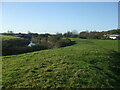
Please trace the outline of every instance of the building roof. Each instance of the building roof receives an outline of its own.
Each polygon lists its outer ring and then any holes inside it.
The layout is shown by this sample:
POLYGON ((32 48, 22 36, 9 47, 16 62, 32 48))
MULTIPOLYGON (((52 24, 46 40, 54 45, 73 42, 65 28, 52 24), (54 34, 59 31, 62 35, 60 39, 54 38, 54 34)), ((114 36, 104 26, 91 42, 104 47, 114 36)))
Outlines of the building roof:
POLYGON ((109 35, 109 37, 116 37, 120 36, 120 35, 116 34, 111 34, 113 35, 109 35))

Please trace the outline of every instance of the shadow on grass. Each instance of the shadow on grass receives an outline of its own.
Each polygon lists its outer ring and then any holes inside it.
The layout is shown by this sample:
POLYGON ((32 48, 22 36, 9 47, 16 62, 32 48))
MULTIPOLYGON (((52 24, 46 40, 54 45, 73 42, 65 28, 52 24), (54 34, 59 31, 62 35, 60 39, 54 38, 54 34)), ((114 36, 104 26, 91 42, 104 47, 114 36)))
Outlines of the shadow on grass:
POLYGON ((85 41, 83 40, 80 41, 80 43, 85 44, 93 44, 95 43, 91 40, 93 39, 86 39, 85 41))
POLYGON ((111 59, 110 63, 109 68, 113 73, 115 76, 116 77, 114 77, 109 74, 105 74, 111 78, 114 78, 115 81, 110 83, 112 84, 110 85, 116 86, 114 87, 119 87, 120 89, 120 52, 114 51, 113 50, 110 54, 110 59, 111 57, 110 61, 111 59))
POLYGON ((110 55, 111 59, 111 63, 110 68, 115 74, 120 75, 120 52, 113 51, 110 55))

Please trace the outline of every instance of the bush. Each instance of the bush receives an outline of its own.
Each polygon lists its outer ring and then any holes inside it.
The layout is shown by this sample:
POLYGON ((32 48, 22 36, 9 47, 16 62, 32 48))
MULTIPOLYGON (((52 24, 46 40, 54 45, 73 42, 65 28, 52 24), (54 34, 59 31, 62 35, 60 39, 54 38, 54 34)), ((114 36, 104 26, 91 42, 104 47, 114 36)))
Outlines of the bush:
POLYGON ((2 55, 5 55, 16 54, 19 50, 20 52, 19 47, 27 46, 29 44, 29 40, 25 39, 10 39, 12 40, 8 40, 2 41, 2 55))
POLYGON ((8 47, 20 46, 24 46, 29 44, 29 40, 25 39, 12 39, 8 40, 2 41, 2 46, 7 48, 8 47))
POLYGON ((5 49, 4 47, 2 54, 4 56, 9 55, 13 55, 25 53, 29 52, 42 50, 47 49, 48 49, 48 46, 43 44, 39 45, 33 46, 32 47, 24 46, 18 46, 20 47, 17 46, 5 49))
POLYGON ((73 42, 69 39, 62 39, 58 41, 57 41, 55 45, 56 48, 62 47, 69 46, 75 43, 76 42, 73 42))
MULTIPOLYGON (((2 45, 3 43, 2 48, 2 54, 3 56, 8 55, 14 55, 24 53, 36 51, 42 50, 46 49, 57 48, 68 46, 69 46, 75 43, 76 42, 74 42, 69 39, 61 39, 56 36, 52 36, 54 37, 45 38, 41 38, 41 39, 40 43, 34 46, 30 47, 28 47, 29 42, 30 44, 29 40, 25 39, 16 39, 4 41, 3 41, 2 45)), ((36 39, 35 37, 34 39, 36 39)), ((37 39, 39 39, 38 37, 37 39)))

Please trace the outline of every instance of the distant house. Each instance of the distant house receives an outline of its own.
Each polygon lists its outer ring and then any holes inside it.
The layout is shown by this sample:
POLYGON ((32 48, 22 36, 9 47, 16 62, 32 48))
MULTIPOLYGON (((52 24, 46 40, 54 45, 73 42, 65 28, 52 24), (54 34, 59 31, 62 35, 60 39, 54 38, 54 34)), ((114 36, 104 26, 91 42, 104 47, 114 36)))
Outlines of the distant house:
POLYGON ((118 39, 120 35, 116 34, 111 34, 113 35, 108 35, 108 38, 113 39, 118 39))

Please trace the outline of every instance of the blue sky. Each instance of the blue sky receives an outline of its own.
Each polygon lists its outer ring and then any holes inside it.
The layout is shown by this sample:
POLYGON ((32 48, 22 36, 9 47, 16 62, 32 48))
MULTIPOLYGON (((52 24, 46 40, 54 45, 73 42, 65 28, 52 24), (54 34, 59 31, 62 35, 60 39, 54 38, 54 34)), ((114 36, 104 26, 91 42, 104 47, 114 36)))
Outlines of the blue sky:
POLYGON ((96 30, 97 31, 103 31, 107 30, 114 29, 118 28, 118 3, 116 2, 6 2, 2 3, 2 18, 3 28, 1 32, 6 32, 9 30, 11 30, 16 33, 17 32, 21 32, 26 33, 29 31, 37 33, 58 33, 56 32, 63 33, 69 31, 76 30, 79 32, 87 30, 89 31, 93 30, 92 31, 96 30))

